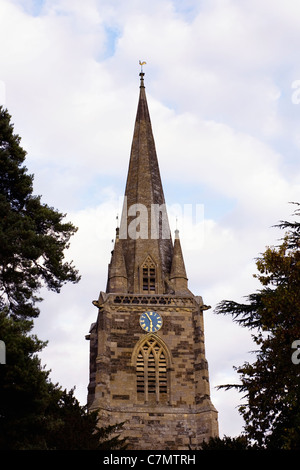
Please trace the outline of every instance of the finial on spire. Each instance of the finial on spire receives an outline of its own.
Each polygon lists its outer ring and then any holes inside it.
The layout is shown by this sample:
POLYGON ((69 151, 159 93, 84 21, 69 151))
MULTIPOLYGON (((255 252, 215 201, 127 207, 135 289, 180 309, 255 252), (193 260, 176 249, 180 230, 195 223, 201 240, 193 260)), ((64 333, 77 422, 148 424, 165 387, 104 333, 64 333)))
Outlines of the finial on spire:
POLYGON ((141 73, 143 73, 143 65, 147 64, 145 63, 147 62, 139 60, 139 64, 141 67, 141 73))
POLYGON ((144 78, 143 65, 147 64, 145 63, 147 62, 139 60, 139 63, 141 67, 140 78, 141 76, 141 82, 140 87, 144 87, 144 78))

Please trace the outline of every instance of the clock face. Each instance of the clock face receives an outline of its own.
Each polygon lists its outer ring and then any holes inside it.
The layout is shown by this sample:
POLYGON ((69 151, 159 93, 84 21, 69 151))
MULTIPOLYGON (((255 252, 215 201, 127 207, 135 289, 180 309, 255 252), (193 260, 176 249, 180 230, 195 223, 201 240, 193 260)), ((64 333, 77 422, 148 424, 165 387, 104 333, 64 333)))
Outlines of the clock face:
POLYGON ((150 332, 155 332, 159 330, 161 328, 162 324, 162 317, 157 313, 153 311, 148 311, 141 314, 140 319, 140 325, 145 331, 150 332))

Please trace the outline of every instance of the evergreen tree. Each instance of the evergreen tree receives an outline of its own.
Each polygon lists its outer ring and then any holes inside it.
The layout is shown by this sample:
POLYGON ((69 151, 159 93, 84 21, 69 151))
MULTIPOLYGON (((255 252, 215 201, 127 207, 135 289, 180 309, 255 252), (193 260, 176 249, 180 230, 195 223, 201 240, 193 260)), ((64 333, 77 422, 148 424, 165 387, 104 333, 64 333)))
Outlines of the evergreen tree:
POLYGON ((37 354, 46 345, 38 340, 36 336, 29 334, 33 326, 32 320, 13 320, 6 309, 0 313, 0 335, 6 346, 6 364, 0 365, 0 449, 19 449, 30 444, 35 445, 35 436, 39 433, 43 420, 43 412, 47 405, 49 395, 48 372, 42 369, 37 354))
POLYGON ((64 261, 64 250, 68 248, 70 237, 78 230, 70 223, 63 222, 65 215, 42 203, 40 196, 33 195, 33 176, 28 174, 24 164, 26 153, 20 145, 20 137, 14 134, 13 127, 10 121, 11 117, 6 110, 0 107, 0 310, 7 306, 14 317, 20 316, 24 318, 36 317, 39 311, 35 304, 39 299, 36 295, 39 289, 44 286, 58 293, 65 282, 78 282, 80 276, 71 263, 64 261))
POLYGON ((98 428, 97 412, 88 413, 86 406, 81 406, 75 397, 72 390, 68 392, 49 380, 50 371, 42 367, 38 354, 47 345, 32 334, 33 320, 39 313, 36 302, 42 300, 36 296, 42 285, 58 293, 65 282, 78 282, 80 278, 76 269, 64 259, 64 252, 69 246, 70 237, 78 230, 70 223, 63 222, 65 215, 42 203, 40 196, 33 196, 33 176, 28 174, 24 164, 26 153, 20 145, 20 137, 14 134, 10 114, 0 106, 0 339, 4 342, 6 349, 6 364, 0 364, 0 450, 16 450, 27 449, 52 450, 107 449, 124 448, 125 444, 118 434, 111 436, 120 430, 120 426, 98 428))
POLYGON ((247 450, 254 449, 252 445, 250 444, 245 436, 239 436, 234 438, 225 435, 223 438, 215 437, 211 437, 208 442, 203 442, 200 450, 211 450, 215 451, 217 450, 221 451, 225 450, 234 451, 232 450, 238 451, 242 451, 247 450))
MULTIPOLYGON (((215 312, 219 314, 231 314, 234 321, 253 331, 252 337, 258 348, 254 363, 246 362, 241 366, 235 368, 240 376, 241 384, 229 384, 222 386, 228 389, 234 387, 243 393, 246 400, 239 410, 245 421, 246 436, 259 446, 263 448, 274 449, 300 449, 300 364, 298 364, 300 355, 295 348, 300 342, 300 222, 283 221, 278 226, 282 229, 287 230, 279 246, 268 248, 257 261, 258 274, 255 275, 261 283, 262 289, 248 296, 247 303, 243 304, 225 300, 218 305, 215 312)), ((300 211, 297 207, 294 215, 299 217, 300 211)))
POLYGON ((34 321, 26 319, 11 319, 7 310, 0 312, 0 332, 6 347, 6 364, 0 364, 0 450, 84 450, 125 449, 125 440, 120 438, 118 433, 123 426, 108 426, 101 429, 98 425, 97 412, 87 413, 87 406, 82 406, 74 396, 74 391, 62 390, 58 384, 53 384, 49 378, 50 372, 45 370, 42 366, 38 354, 46 344, 40 341, 31 332, 34 321))

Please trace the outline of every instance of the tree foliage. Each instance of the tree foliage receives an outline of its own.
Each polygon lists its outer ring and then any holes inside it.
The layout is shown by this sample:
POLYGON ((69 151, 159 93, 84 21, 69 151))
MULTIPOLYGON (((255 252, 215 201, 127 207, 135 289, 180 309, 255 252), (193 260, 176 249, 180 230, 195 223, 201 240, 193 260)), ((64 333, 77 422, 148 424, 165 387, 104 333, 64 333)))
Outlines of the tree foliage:
MULTIPOLYGON (((230 314, 235 322, 252 330, 252 336, 255 343, 258 347, 254 363, 247 362, 240 366, 235 368, 240 376, 241 383, 224 385, 223 388, 236 388, 244 394, 245 403, 240 406, 239 410, 245 421, 245 427, 246 435, 261 447, 271 449, 300 449, 300 364, 292 360, 293 347, 300 338, 300 222, 283 221, 278 226, 286 232, 279 246, 270 247, 258 258, 256 263, 258 272, 255 276, 261 284, 260 290, 248 296, 246 303, 242 304, 233 301, 223 300, 214 311, 219 314, 230 314)), ((293 215, 299 218, 300 212, 298 207, 293 215)))
POLYGON ((80 278, 72 262, 66 262, 64 252, 69 246, 70 237, 78 230, 70 223, 64 221, 65 215, 41 202, 41 197, 33 195, 33 176, 29 175, 24 164, 26 153, 20 145, 20 137, 14 134, 10 114, 0 106, 0 338, 6 345, 6 364, 0 364, 0 450, 68 450, 115 449, 124 448, 125 444, 124 440, 119 438, 120 426, 99 427, 97 413, 88 413, 86 406, 81 406, 74 395, 74 389, 68 392, 50 381, 50 373, 41 364, 38 354, 47 344, 39 340, 36 335, 32 334, 33 320, 39 313, 36 303, 41 300, 37 294, 42 286, 59 293, 61 288, 67 282, 77 283, 80 278))
POLYGON ((20 137, 14 134, 13 126, 10 121, 11 117, 6 110, 0 107, 0 309, 8 306, 12 316, 35 317, 40 313, 35 303, 40 300, 36 295, 42 285, 58 293, 65 282, 78 282, 79 276, 72 263, 66 262, 64 258, 64 252, 69 246, 70 237, 78 230, 71 224, 64 221, 65 215, 41 202, 41 197, 33 195, 33 176, 28 174, 27 169, 24 165, 26 153, 20 145, 20 137))
POLYGON ((35 335, 31 334, 33 320, 23 319, 13 320, 6 311, 1 311, 0 316, 0 327, 1 337, 6 345, 6 364, 0 366, 0 390, 1 394, 0 407, 0 450, 84 450, 121 449, 125 448, 125 440, 120 438, 118 433, 122 426, 115 426, 99 427, 97 412, 88 413, 86 406, 82 406, 75 397, 73 389, 68 392, 61 389, 58 384, 53 384, 50 379, 50 372, 44 369, 37 354, 42 350, 46 343, 41 342, 35 335))
POLYGON ((253 450, 254 448, 245 436, 239 436, 234 438, 225 435, 223 438, 217 437, 211 437, 208 442, 203 442, 200 450, 204 450, 223 451, 223 450, 236 451, 253 450))

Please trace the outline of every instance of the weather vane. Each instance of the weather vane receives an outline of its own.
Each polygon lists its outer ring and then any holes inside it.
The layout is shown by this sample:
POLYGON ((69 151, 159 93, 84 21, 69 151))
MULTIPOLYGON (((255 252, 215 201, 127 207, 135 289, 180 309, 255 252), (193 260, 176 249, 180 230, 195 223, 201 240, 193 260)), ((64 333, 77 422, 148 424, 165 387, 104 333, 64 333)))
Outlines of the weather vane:
POLYGON ((143 65, 147 64, 146 63, 145 61, 141 62, 143 61, 139 60, 139 64, 141 67, 141 73, 143 73, 143 65))

